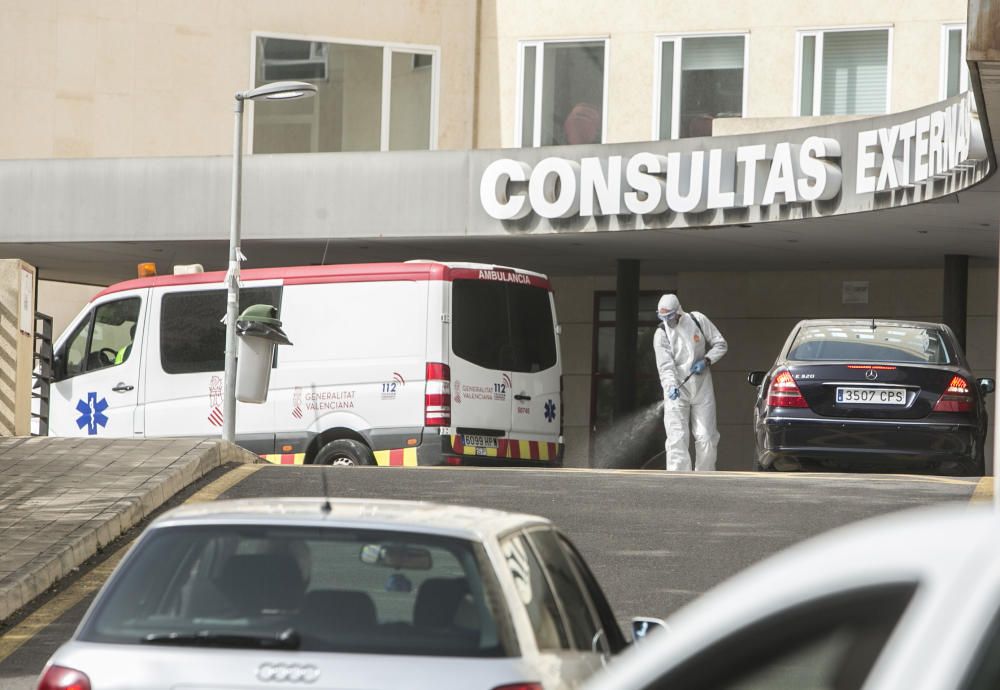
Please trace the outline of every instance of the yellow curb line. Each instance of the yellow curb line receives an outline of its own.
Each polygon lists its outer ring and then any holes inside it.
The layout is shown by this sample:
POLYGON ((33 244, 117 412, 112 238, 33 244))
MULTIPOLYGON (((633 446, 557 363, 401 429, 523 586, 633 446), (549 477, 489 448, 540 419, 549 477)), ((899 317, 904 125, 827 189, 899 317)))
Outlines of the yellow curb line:
POLYGON ((969 501, 976 503, 981 502, 989 502, 993 500, 994 494, 994 477, 990 476, 984 476, 979 480, 969 501))
MULTIPOLYGON (((0 638, 0 664, 22 646, 85 598, 98 590, 103 584, 131 546, 133 539, 117 548, 109 557, 23 620, 0 638)), ((223 493, 265 466, 256 464, 237 467, 204 487, 188 498, 184 503, 194 503, 214 500, 223 493)))

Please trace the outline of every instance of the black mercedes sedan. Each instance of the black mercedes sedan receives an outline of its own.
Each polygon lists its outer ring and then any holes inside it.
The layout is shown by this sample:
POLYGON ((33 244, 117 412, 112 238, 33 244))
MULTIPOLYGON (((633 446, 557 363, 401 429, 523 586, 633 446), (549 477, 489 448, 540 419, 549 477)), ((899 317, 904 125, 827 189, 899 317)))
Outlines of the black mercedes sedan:
POLYGON ((750 372, 748 382, 758 388, 754 414, 756 470, 838 469, 874 472, 895 471, 982 475, 985 470, 984 448, 988 419, 984 398, 996 388, 993 378, 974 379, 962 349, 947 325, 909 321, 831 319, 800 321, 792 330, 771 370, 750 372))

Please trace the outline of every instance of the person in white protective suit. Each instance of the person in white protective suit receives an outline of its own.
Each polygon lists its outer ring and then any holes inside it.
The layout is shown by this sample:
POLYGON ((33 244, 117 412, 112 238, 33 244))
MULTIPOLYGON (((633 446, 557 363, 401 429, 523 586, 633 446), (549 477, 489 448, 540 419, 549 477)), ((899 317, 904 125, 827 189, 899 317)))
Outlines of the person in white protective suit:
POLYGON ((692 466, 689 451, 689 425, 693 432, 696 450, 695 471, 711 471, 715 469, 719 436, 716 421, 715 399, 710 367, 718 362, 728 349, 728 345, 720 332, 708 318, 699 312, 684 312, 677 297, 672 294, 664 294, 659 301, 657 314, 661 322, 654 332, 654 351, 660 380, 664 394, 664 423, 666 431, 666 470, 671 471, 690 470, 692 466))

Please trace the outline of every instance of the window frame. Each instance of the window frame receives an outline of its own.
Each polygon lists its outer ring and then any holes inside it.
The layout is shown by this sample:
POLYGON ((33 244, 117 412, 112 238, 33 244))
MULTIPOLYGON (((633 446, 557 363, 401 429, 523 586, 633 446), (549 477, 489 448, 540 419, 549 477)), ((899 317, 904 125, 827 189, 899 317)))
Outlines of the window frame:
MULTIPOLYGON (((441 46, 381 41, 371 41, 305 34, 263 31, 252 31, 250 38, 250 64, 249 83, 254 89, 258 69, 257 42, 258 38, 271 38, 305 42, 382 48, 382 66, 380 138, 379 152, 389 151, 391 104, 391 81, 392 57, 394 53, 412 53, 432 56, 430 127, 427 150, 438 150, 441 52, 441 46)), ((255 108, 251 107, 249 111, 247 153, 254 154, 254 128, 255 108)), ((313 97, 314 106, 312 123, 313 153, 317 153, 315 141, 320 123, 318 108, 319 100, 313 97)), ((288 115, 289 120, 301 119, 303 115, 288 115)))
POLYGON ((947 91, 949 48, 948 44, 950 32, 957 30, 960 31, 960 40, 962 47, 962 55, 960 59, 959 88, 959 94, 968 91, 970 87, 970 78, 967 59, 965 59, 967 40, 967 26, 965 22, 946 22, 941 25, 939 84, 939 99, 944 100, 948 98, 947 91))
POLYGON ((652 109, 652 140, 679 140, 681 96, 681 62, 683 54, 683 41, 687 38, 715 38, 742 37, 744 41, 743 68, 743 81, 741 111, 741 118, 747 118, 749 88, 749 67, 750 31, 737 31, 733 32, 694 32, 658 34, 654 37, 654 83, 652 109), (662 68, 663 45, 670 42, 674 44, 671 109, 671 131, 669 136, 661 138, 660 124, 663 81, 662 68))
POLYGON ((894 28, 893 24, 879 24, 877 25, 864 25, 806 28, 797 29, 794 56, 795 73, 791 113, 792 117, 820 117, 822 93, 823 37, 828 33, 871 31, 887 31, 886 95, 884 112, 876 115, 892 113, 892 101, 894 28), (816 49, 813 70, 813 101, 811 113, 807 115, 802 114, 800 108, 802 85, 802 62, 804 37, 813 36, 816 42, 816 49))
POLYGON ((518 41, 517 69, 516 82, 514 148, 521 148, 523 125, 525 52, 528 47, 536 48, 532 122, 533 130, 531 148, 540 148, 541 130, 544 65, 544 48, 546 44, 573 43, 591 42, 603 44, 604 56, 602 96, 602 121, 600 145, 607 143, 609 65, 610 59, 610 35, 593 36, 524 39, 518 41))

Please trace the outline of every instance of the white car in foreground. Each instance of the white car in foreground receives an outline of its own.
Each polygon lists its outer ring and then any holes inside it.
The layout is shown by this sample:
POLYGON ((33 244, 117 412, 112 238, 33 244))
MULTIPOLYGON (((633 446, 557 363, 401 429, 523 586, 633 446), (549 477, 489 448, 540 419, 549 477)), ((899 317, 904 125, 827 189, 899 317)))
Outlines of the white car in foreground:
POLYGON ((897 513, 841 528, 791 548, 720 585, 668 619, 670 633, 657 633, 617 659, 585 685, 586 690, 990 690, 1000 689, 1000 517, 988 507, 957 505, 897 513))
POLYGON ((39 690, 151 690, 300 687, 314 689, 550 690, 576 687, 626 644, 601 589, 576 549, 549 521, 539 517, 428 503, 314 498, 229 501, 183 506, 165 514, 148 527, 97 597, 72 638, 55 653, 43 672, 39 690))

